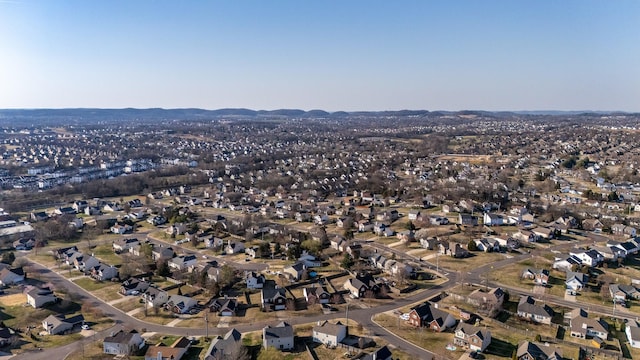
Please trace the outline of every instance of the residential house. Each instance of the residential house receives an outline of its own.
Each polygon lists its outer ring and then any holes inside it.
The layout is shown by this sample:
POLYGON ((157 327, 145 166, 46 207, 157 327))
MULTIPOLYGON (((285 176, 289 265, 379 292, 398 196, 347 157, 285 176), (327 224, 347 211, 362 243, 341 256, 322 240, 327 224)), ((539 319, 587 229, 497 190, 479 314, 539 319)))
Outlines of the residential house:
POLYGON ((534 322, 541 323, 549 325, 554 314, 553 310, 546 304, 542 305, 537 304, 535 300, 530 296, 522 296, 518 304, 517 311, 518 316, 528 319, 534 322))
POLYGON ((485 252, 494 252, 494 251, 498 252, 500 249, 500 245, 498 241, 491 239, 485 238, 482 238, 478 239, 473 239, 476 244, 476 246, 477 250, 485 252))
POLYGON ((280 350, 292 350, 294 347, 294 332, 293 327, 289 324, 285 322, 281 322, 273 327, 269 325, 263 328, 263 346, 265 349, 269 347, 273 347, 280 350))
POLYGON ((603 262, 604 258, 600 253, 593 249, 577 252, 570 252, 570 256, 574 256, 580 260, 582 264, 587 266, 594 267, 598 266, 599 264, 603 262))
POLYGON ((142 294, 149 288, 150 284, 148 281, 142 280, 135 278, 131 278, 124 281, 121 286, 119 292, 123 295, 127 295, 142 294))
POLYGON ((464 213, 460 213, 458 218, 458 222, 460 225, 471 226, 477 226, 478 224, 478 217, 470 214, 464 213))
POLYGON ((284 310, 286 307, 286 301, 287 301, 285 289, 279 288, 273 280, 266 280, 261 291, 261 302, 263 310, 284 310))
POLYGON ((54 294, 52 290, 48 288, 42 288, 34 287, 26 292, 27 300, 28 304, 35 308, 39 308, 47 304, 56 302, 58 299, 54 294))
POLYGON ((520 229, 519 231, 513 234, 512 233, 512 237, 522 242, 537 242, 539 238, 539 236, 535 234, 531 231, 530 230, 520 229))
POLYGON ((34 246, 35 248, 35 239, 33 238, 21 238, 13 242, 13 247, 17 250, 31 250, 34 246))
POLYGON ((77 269, 81 271, 90 271, 94 267, 100 264, 99 260, 92 256, 86 255, 78 252, 73 255, 70 263, 68 262, 69 265, 73 265, 77 269))
POLYGON ((632 299, 636 300, 640 299, 640 293, 635 287, 631 285, 620 284, 619 283, 618 288, 625 293, 627 299, 632 299))
POLYGON ((170 311, 177 314, 184 314, 189 312, 193 307, 197 305, 197 300, 187 296, 179 295, 173 295, 166 301, 165 307, 170 311))
POLYGON ((609 287, 609 291, 610 295, 614 302, 622 304, 624 304, 627 298, 627 294, 622 290, 620 289, 618 284, 610 284, 609 287))
POLYGON ((449 224, 449 220, 448 218, 444 216, 439 216, 435 215, 429 217, 429 221, 431 225, 447 225, 449 224))
POLYGON ((447 255, 456 258, 464 258, 469 256, 468 250, 464 248, 457 242, 452 248, 450 242, 446 241, 441 241, 439 244, 439 250, 440 254, 447 255))
POLYGON ((577 291, 584 289, 588 282, 588 275, 579 272, 567 271, 566 274, 565 287, 570 290, 577 291))
POLYGON ((483 217, 483 221, 484 225, 491 226, 500 226, 506 224, 507 222, 503 215, 492 213, 484 213, 483 217))
POLYGON ((167 222, 167 219, 162 216, 156 215, 158 216, 150 216, 146 221, 152 225, 157 226, 161 225, 167 222))
POLYGON ((117 203, 111 202, 106 202, 102 207, 102 211, 106 212, 110 212, 121 211, 122 209, 121 205, 117 203))
POLYGON ((306 268, 321 267, 322 265, 322 261, 314 256, 310 254, 309 254, 305 251, 303 251, 301 255, 298 259, 298 262, 302 262, 306 268))
POLYGON ((439 243, 438 239, 432 237, 430 238, 421 238, 420 241, 421 246, 426 249, 430 250, 434 250, 438 247, 438 243, 439 243))
POLYGON ((215 337, 212 341, 204 356, 204 360, 236 360, 236 355, 237 357, 239 347, 243 346, 241 342, 241 338, 242 336, 240 332, 234 328, 231 328, 223 337, 219 336, 215 337))
POLYGON ((117 223, 110 227, 110 231, 115 234, 119 234, 122 235, 133 231, 133 226, 130 225, 125 223, 117 223))
POLYGON ((73 328, 84 323, 84 318, 82 315, 78 315, 68 318, 61 314, 56 315, 50 315, 42 321, 42 325, 47 334, 52 335, 62 334, 70 332, 73 328))
POLYGON ((347 327, 339 321, 334 324, 327 321, 322 322, 318 322, 318 324, 312 328, 312 338, 314 342, 317 342, 329 347, 334 347, 341 343, 343 339, 347 336, 347 327))
POLYGON ((416 209, 410 209, 408 213, 408 219, 411 221, 418 221, 422 220, 422 215, 420 210, 416 209))
POLYGON ((165 291, 152 286, 150 286, 142 296, 143 300, 145 301, 147 306, 151 308, 155 308, 163 306, 167 302, 169 298, 169 294, 165 291))
POLYGON ((159 246, 154 246, 152 250, 152 258, 155 262, 156 261, 163 259, 169 259, 174 258, 175 254, 175 252, 172 247, 164 247, 161 245, 159 246))
POLYGON ((166 346, 162 344, 157 345, 149 346, 145 354, 144 360, 181 360, 188 350, 191 344, 190 340, 185 337, 178 337, 171 346, 166 346))
POLYGON ((630 346, 634 348, 640 348, 640 328, 637 322, 632 319, 628 319, 625 325, 625 333, 630 346))
POLYGON ((173 270, 186 270, 188 267, 196 265, 197 261, 196 255, 183 255, 181 256, 177 256, 168 261, 168 266, 173 270))
POLYGON ((145 346, 145 341, 137 331, 133 330, 126 332, 122 329, 117 332, 104 338, 103 343, 103 351, 105 354, 118 355, 134 355, 145 346))
POLYGON ((599 246, 595 245, 597 246, 592 246, 592 248, 602 255, 604 261, 612 262, 616 262, 620 258, 626 257, 625 251, 615 246, 599 246))
POLYGON ((399 240, 405 242, 411 242, 415 240, 415 232, 411 230, 406 230, 404 231, 398 232, 396 235, 399 240))
POLYGON ((231 298, 225 297, 221 298, 213 299, 210 304, 209 307, 210 312, 216 313, 220 316, 228 317, 231 316, 235 316, 237 311, 238 306, 238 302, 236 298, 231 298))
POLYGON ((49 219, 49 215, 45 212, 41 211, 43 212, 32 212, 30 215, 31 221, 36 222, 41 221, 45 221, 49 219))
POLYGON ((473 351, 483 351, 491 344, 491 332, 472 325, 460 322, 456 328, 454 334, 454 344, 466 349, 469 349, 473 351))
POLYGON ((562 271, 571 271, 576 268, 582 265, 582 261, 578 257, 574 256, 568 256, 564 257, 557 257, 554 262, 552 268, 562 271))
POLYGON ((91 269, 91 276, 95 279, 99 281, 107 281, 118 277, 118 270, 116 267, 104 264, 102 263, 97 266, 91 269))
POLYGON ((373 230, 372 230, 376 235, 381 236, 383 235, 385 231, 388 227, 389 226, 383 223, 376 222, 373 227, 373 230))
POLYGON ((580 308, 575 308, 568 315, 571 336, 584 339, 596 337, 606 341, 608 337, 608 324, 604 321, 598 318, 589 318, 587 312, 580 308))
POLYGON ((380 290, 380 284, 369 274, 362 276, 359 275, 354 278, 351 278, 346 281, 344 285, 344 289, 349 291, 351 297, 356 298, 362 298, 366 296, 369 291, 371 291, 371 294, 375 296, 380 290))
POLYGON ((326 291, 323 287, 317 287, 305 287, 303 290, 303 295, 308 304, 326 304, 330 302, 331 297, 330 293, 326 291))
POLYGON ((481 288, 475 290, 467 296, 467 303, 473 305, 477 308, 483 310, 500 309, 504 302, 505 292, 499 287, 489 289, 488 291, 481 288))
POLYGON ((233 242, 229 240, 227 245, 225 248, 225 252, 228 254, 236 254, 243 253, 245 248, 244 244, 241 242, 233 242))
POLYGON ((516 351, 516 360, 563 360, 562 353, 559 348, 554 347, 535 343, 528 341, 524 341, 520 343, 516 351))
POLYGON ((550 275, 549 270, 543 269, 536 269, 526 268, 522 274, 522 278, 533 280, 535 284, 540 285, 546 286, 549 280, 550 275))
POLYGON ((615 224, 611 226, 611 230, 613 234, 618 235, 625 235, 633 237, 637 236, 636 235, 637 230, 634 228, 630 226, 626 226, 622 224, 615 224))
POLYGON ((0 269, 0 285, 4 286, 8 286, 18 284, 24 282, 25 278, 23 269, 21 268, 10 269, 7 267, 0 269))
POLYGON ((620 254, 621 257, 627 257, 634 254, 637 254, 638 250, 638 249, 637 245, 630 241, 624 242, 623 243, 611 241, 607 243, 607 247, 617 250, 620 254))
POLYGON ((586 219, 582 221, 582 227, 584 230, 591 231, 598 233, 601 233, 604 227, 603 223, 599 220, 597 219, 586 219))
POLYGON ((350 256, 351 254, 352 258, 356 259, 360 258, 362 251, 363 248, 362 245, 355 243, 357 244, 349 244, 346 249, 346 251, 350 256))
POLYGON ((357 227, 359 232, 366 232, 373 231, 374 227, 374 225, 371 221, 367 220, 362 220, 358 222, 357 227))
POLYGON ((408 324, 418 327, 427 327, 437 332, 441 332, 453 327, 456 323, 455 318, 449 313, 437 308, 437 304, 432 304, 428 302, 413 308, 409 313, 409 317, 408 324))
POLYGON ((547 241, 553 238, 554 236, 554 230, 550 228, 546 227, 537 227, 531 230, 531 232, 536 236, 537 240, 538 241, 547 240, 547 241))
POLYGON ((283 274, 288 275, 290 279, 294 281, 300 281, 307 268, 303 262, 296 262, 295 264, 284 267, 283 272, 283 274))
POLYGON ((341 251, 340 249, 347 243, 346 239, 341 236, 337 235, 331 239, 330 242, 330 247, 336 250, 341 251))
POLYGON ((10 344, 16 334, 14 330, 6 327, 0 327, 0 347, 6 346, 10 344))
POLYGON ((116 240, 115 240, 112 245, 114 251, 118 253, 122 252, 127 251, 131 248, 137 245, 138 246, 140 245, 140 241, 136 238, 121 238, 116 240))
POLYGON ((391 351, 386 345, 381 348, 377 350, 372 353, 364 355, 360 360, 393 360, 393 356, 391 351))
POLYGON ((246 287, 249 289, 262 289, 266 279, 264 275, 262 274, 251 271, 252 272, 247 272, 245 273, 245 277, 246 287))
POLYGON ((187 231, 187 225, 183 223, 175 223, 166 228, 165 232, 170 235, 176 235, 174 236, 185 234, 187 231))

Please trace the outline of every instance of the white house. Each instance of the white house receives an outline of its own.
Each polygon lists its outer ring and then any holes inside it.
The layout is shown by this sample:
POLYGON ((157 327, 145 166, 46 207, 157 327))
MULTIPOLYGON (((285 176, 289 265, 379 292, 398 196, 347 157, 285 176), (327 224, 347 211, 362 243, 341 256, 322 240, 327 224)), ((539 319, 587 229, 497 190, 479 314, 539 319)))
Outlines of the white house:
POLYGON ((118 355, 133 355, 145 345, 145 341, 138 332, 134 330, 127 332, 120 330, 118 332, 104 338, 103 343, 103 352, 107 354, 118 355))
POLYGON ((246 285, 248 289, 262 289, 265 282, 265 278, 264 275, 258 273, 252 272, 247 272, 246 271, 245 276, 246 285))
POLYGON ((175 257, 168 261, 168 265, 170 269, 177 270, 184 270, 192 266, 195 266, 197 262, 197 258, 196 255, 184 255, 175 257))
POLYGON ((583 265, 588 265, 586 266, 594 267, 604 261, 604 257, 597 251, 593 249, 587 251, 577 252, 570 252, 570 255, 580 259, 583 265))
POLYGON ((640 328, 635 320, 629 319, 625 327, 625 333, 629 342, 630 346, 634 348, 640 348, 640 328))
POLYGON ((318 324, 312 328, 312 338, 314 342, 318 342, 330 347, 335 347, 346 337, 347 333, 347 329, 345 325, 338 321, 338 322, 334 324, 333 324, 326 321, 322 322, 318 322, 318 324))
POLYGON ((269 347, 273 347, 280 350, 290 350, 294 348, 294 332, 293 327, 289 324, 285 322, 281 322, 273 327, 269 325, 263 328, 263 346, 265 349, 269 347))

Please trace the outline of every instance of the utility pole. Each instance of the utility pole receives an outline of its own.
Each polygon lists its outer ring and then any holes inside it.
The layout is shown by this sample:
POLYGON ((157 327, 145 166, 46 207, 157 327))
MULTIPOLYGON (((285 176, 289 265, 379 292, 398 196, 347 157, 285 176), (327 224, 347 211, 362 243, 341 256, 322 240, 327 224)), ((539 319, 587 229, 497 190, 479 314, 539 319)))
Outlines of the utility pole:
POLYGON ((205 326, 206 335, 207 339, 209 337, 208 332, 208 314, 210 311, 211 310, 206 310, 205 312, 204 310, 204 314, 205 326))
POLYGON ((348 331, 348 324, 349 320, 348 315, 349 307, 349 303, 347 303, 346 306, 346 325, 345 323, 346 329, 346 333, 348 337, 349 332, 348 331))

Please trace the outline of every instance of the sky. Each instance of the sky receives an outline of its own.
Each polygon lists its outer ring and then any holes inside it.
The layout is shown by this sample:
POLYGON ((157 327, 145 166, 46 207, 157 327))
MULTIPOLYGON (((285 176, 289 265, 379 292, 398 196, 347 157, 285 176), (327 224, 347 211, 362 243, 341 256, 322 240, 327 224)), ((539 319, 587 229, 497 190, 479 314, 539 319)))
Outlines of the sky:
POLYGON ((0 108, 53 108, 88 107, 111 108, 243 108, 271 110, 284 108, 315 109, 334 111, 422 109, 427 110, 569 110, 640 111, 640 1, 634 0, 502 0, 394 0, 328 0, 324 1, 286 0, 173 1, 157 0, 0 0, 0 108))

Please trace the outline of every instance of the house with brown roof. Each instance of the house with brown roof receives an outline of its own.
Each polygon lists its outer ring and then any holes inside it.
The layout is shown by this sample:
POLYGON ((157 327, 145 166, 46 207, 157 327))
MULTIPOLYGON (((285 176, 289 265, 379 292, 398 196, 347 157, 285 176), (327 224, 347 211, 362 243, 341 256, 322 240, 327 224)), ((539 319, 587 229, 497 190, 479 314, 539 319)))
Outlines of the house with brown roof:
POLYGON ((146 351, 144 359, 147 360, 181 360, 188 350, 190 346, 190 341, 185 337, 180 337, 170 346, 166 346, 162 344, 150 346, 146 351))
POLYGON ((456 322, 455 318, 449 313, 437 308, 437 304, 432 304, 428 302, 413 308, 409 313, 409 318, 408 323, 416 327, 427 327, 435 331, 440 332, 453 327, 456 322))
POLYGON ((462 347, 466 349, 470 349, 476 351, 483 351, 491 344, 491 332, 472 325, 460 322, 456 328, 454 334, 454 344, 462 347))
POLYGON ((561 349, 555 347, 538 344, 528 341, 523 341, 518 347, 516 353, 516 360, 563 360, 561 349))

